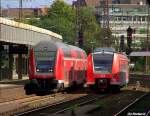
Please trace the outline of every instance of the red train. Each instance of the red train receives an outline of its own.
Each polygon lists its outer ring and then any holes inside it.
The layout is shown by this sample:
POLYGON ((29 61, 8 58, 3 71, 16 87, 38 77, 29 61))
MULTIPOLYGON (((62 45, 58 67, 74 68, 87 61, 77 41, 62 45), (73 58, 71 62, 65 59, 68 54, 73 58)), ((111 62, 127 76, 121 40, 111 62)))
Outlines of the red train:
POLYGON ((85 83, 86 79, 85 74, 86 76, 86 65, 87 57, 85 51, 77 47, 69 45, 59 42, 54 41, 50 40, 52 41, 42 41, 40 42, 31 49, 29 59, 29 83, 26 84, 24 88, 26 90, 26 94, 29 94, 38 90, 52 90, 56 89, 61 90, 65 88, 63 87, 69 87, 85 83))
POLYGON ((88 55, 87 66, 87 84, 89 87, 97 89, 101 91, 105 91, 111 88, 115 88, 115 90, 120 90, 120 88, 128 83, 129 79, 128 63, 129 61, 125 54, 117 53, 111 48, 97 48, 95 52, 88 55))

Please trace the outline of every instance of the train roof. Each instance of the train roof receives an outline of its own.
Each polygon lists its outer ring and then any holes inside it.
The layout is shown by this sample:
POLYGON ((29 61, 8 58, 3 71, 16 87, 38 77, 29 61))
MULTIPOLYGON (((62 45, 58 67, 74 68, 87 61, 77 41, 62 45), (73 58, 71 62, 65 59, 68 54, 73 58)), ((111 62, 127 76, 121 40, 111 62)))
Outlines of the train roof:
POLYGON ((103 53, 114 54, 114 53, 124 55, 126 56, 126 53, 124 52, 116 52, 114 48, 102 47, 104 48, 97 48, 95 49, 93 54, 99 54, 103 53))
POLYGON ((70 45, 68 45, 71 49, 81 51, 82 51, 84 52, 85 51, 80 48, 76 46, 70 45))
POLYGON ((72 50, 83 51, 85 51, 75 46, 70 45, 60 42, 52 40, 49 41, 41 41, 33 47, 35 48, 39 48, 44 46, 48 49, 52 51, 57 51, 58 48, 62 48, 64 50, 72 50))
POLYGON ((101 48, 97 48, 93 51, 96 52, 115 52, 115 49, 113 48, 103 47, 101 48))

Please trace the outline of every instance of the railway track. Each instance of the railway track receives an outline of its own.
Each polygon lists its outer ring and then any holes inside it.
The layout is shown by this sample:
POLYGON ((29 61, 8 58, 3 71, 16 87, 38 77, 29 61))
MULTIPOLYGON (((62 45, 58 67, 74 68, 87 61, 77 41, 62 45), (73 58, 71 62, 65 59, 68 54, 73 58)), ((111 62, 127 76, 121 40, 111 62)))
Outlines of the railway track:
POLYGON ((18 112, 31 109, 44 105, 48 102, 46 101, 51 101, 51 100, 55 101, 56 99, 60 100, 61 98, 61 100, 65 97, 61 94, 60 93, 56 94, 54 96, 54 94, 42 96, 32 96, 20 99, 7 101, 8 102, 1 102, 0 105, 0 115, 11 115, 17 112, 18 112))
POLYGON ((126 106, 121 110, 117 113, 116 112, 115 116, 127 116, 128 115, 129 116, 134 115, 138 115, 149 116, 150 114, 150 93, 146 93, 137 98, 132 102, 126 106))
POLYGON ((46 115, 51 114, 56 115, 63 112, 68 111, 68 110, 73 108, 74 107, 80 107, 84 105, 90 104, 97 101, 97 100, 102 99, 108 96, 110 96, 110 94, 103 95, 93 94, 88 94, 90 95, 83 96, 79 98, 75 99, 69 99, 59 102, 52 104, 46 106, 31 110, 14 115, 17 116, 31 116, 35 115, 37 116, 42 115, 46 115))

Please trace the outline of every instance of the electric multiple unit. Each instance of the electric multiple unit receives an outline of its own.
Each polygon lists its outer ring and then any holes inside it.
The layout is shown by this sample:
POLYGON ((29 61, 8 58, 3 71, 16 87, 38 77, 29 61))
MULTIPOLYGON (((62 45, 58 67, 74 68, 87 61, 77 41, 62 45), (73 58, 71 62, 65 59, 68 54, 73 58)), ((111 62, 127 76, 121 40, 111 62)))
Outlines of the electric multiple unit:
POLYGON ((112 87, 112 88, 119 89, 123 86, 127 84, 129 81, 129 70, 128 65, 129 61, 126 55, 121 53, 116 53, 113 49, 107 48, 97 48, 95 52, 88 55, 87 62, 87 82, 88 86, 96 89, 101 90, 103 91, 108 89, 112 87))

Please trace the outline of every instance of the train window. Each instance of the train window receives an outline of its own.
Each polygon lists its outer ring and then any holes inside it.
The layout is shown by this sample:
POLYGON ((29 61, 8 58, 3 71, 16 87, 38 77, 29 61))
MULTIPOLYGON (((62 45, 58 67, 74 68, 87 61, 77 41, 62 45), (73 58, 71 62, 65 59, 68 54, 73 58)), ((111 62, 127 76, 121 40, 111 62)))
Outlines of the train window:
POLYGON ((70 58, 71 56, 71 51, 67 50, 64 50, 64 57, 70 58))
POLYGON ((113 54, 94 54, 93 56, 94 66, 94 70, 99 72, 106 73, 111 73, 112 71, 112 66, 113 58, 113 54))
POLYGON ((77 58, 80 59, 82 58, 81 53, 80 51, 77 51, 77 58))
POLYGON ((125 71, 128 70, 128 63, 126 61, 120 60, 120 69, 121 71, 125 71))
POLYGON ((34 52, 36 57, 54 57, 56 54, 56 52, 54 51, 36 51, 34 52))
POLYGON ((82 55, 83 59, 86 59, 86 55, 83 51, 82 55))

